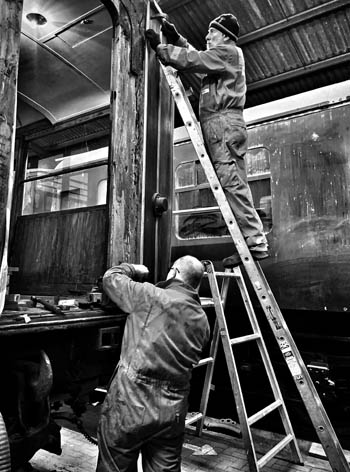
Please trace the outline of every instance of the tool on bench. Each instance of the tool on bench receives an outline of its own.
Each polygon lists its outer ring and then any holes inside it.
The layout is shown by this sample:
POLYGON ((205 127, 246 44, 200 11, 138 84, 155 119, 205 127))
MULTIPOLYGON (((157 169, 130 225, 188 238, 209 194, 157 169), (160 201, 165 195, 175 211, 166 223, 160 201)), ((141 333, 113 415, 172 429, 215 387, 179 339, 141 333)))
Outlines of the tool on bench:
POLYGON ((52 304, 46 301, 41 299, 34 296, 31 296, 31 299, 33 303, 33 306, 36 307, 38 303, 44 306, 45 309, 55 314, 60 315, 64 315, 64 313, 61 308, 52 304))

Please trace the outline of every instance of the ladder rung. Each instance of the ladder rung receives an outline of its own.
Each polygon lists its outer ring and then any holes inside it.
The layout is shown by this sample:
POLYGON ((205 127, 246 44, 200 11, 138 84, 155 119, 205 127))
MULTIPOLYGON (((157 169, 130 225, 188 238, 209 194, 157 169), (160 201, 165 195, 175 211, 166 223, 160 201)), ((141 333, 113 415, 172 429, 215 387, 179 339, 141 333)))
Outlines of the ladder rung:
MULTIPOLYGON (((240 278, 241 276, 241 275, 234 272, 225 272, 215 271, 214 274, 217 277, 221 277, 236 278, 240 278)), ((206 272, 205 271, 204 276, 208 276, 208 273, 206 272)))
POLYGON ((262 336, 258 333, 254 333, 252 334, 243 336, 235 338, 232 338, 230 341, 231 345, 238 344, 254 340, 262 338, 260 337, 262 336))
POLYGON ((105 393, 106 395, 107 391, 107 388, 103 387, 97 387, 93 390, 99 393, 105 393))
POLYGON ((200 360, 197 364, 194 365, 194 368, 209 364, 210 362, 211 364, 214 360, 213 357, 207 357, 209 358, 204 358, 200 360))
POLYGON ((248 418, 248 422, 249 426, 250 426, 270 413, 282 405, 282 401, 280 400, 276 400, 276 401, 272 403, 255 414, 248 418))
POLYGON ((189 425, 198 421, 203 417, 203 415, 202 413, 198 413, 187 419, 187 417, 185 423, 187 425, 189 425))
POLYGON ((190 215, 199 213, 202 214, 207 213, 211 213, 216 211, 220 211, 220 207, 218 206, 214 206, 212 207, 208 207, 189 209, 177 210, 173 210, 172 214, 175 215, 183 215, 190 214, 190 215))
POLYGON ((212 298, 204 297, 200 297, 201 305, 203 308, 212 307, 214 306, 214 303, 212 298))
POLYGON ((293 440, 293 435, 289 434, 277 444, 269 451, 262 457, 257 461, 259 469, 265 465, 276 455, 293 440))

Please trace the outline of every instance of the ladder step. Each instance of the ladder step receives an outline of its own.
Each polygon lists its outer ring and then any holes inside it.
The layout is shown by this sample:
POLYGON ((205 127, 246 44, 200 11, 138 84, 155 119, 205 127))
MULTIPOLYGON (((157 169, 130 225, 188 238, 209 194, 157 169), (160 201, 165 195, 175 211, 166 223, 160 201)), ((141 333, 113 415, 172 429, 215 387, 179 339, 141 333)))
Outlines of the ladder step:
MULTIPOLYGON (((241 276, 240 274, 233 272, 227 272, 215 271, 214 275, 217 277, 234 278, 240 278, 241 276)), ((208 273, 206 272, 205 271, 204 276, 208 276, 208 273)))
POLYGON ((188 418, 186 418, 185 423, 185 425, 189 425, 194 423, 202 419, 203 415, 202 413, 198 413, 188 418))
POLYGON ((254 340, 262 338, 260 337, 262 336, 258 333, 254 333, 252 334, 243 336, 235 338, 232 338, 230 341, 231 345, 238 344, 254 340))
POLYGON ((204 308, 212 307, 215 306, 212 298, 204 297, 200 297, 201 306, 204 308))
POLYGON ((276 400, 276 401, 272 403, 255 414, 248 418, 248 422, 249 426, 250 426, 270 413, 282 405, 282 401, 280 400, 276 400))
POLYGON ((289 434, 277 444, 269 451, 262 457, 257 461, 259 469, 265 465, 276 455, 290 443, 293 439, 293 435, 289 434))
POLYGON ((209 358, 204 358, 199 361, 195 366, 194 364, 194 368, 209 364, 209 363, 213 363, 214 361, 213 357, 207 357, 209 358))
POLYGON ((208 297, 200 297, 201 305, 204 309, 205 308, 215 307, 215 304, 212 298, 208 297))
POLYGON ((208 207, 189 209, 177 210, 173 210, 172 214, 175 215, 184 215, 191 214, 189 215, 198 214, 211 213, 216 211, 220 211, 220 207, 218 206, 214 206, 212 207, 208 207))

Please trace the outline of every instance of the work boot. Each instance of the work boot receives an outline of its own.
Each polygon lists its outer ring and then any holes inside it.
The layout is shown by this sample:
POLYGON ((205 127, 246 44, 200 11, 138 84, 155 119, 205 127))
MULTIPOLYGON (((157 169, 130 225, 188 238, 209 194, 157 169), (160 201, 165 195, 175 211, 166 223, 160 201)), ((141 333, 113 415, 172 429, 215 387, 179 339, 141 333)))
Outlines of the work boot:
POLYGON ((263 251, 256 250, 252 249, 250 249, 250 252, 253 257, 253 259, 258 261, 269 257, 269 254, 267 250, 263 251))
POLYGON ((238 253, 234 253, 234 254, 228 257, 223 259, 223 266, 226 268, 233 268, 243 263, 238 253))
MULTIPOLYGON (((233 268, 243 263, 238 253, 234 253, 234 254, 228 257, 223 259, 223 264, 225 268, 233 268)), ((269 254, 267 250, 257 250, 254 248, 249 250, 254 260, 259 261, 265 259, 269 257, 269 254)))
POLYGON ((266 243, 262 243, 254 246, 250 246, 248 247, 253 258, 258 261, 269 257, 268 249, 268 245, 266 243))

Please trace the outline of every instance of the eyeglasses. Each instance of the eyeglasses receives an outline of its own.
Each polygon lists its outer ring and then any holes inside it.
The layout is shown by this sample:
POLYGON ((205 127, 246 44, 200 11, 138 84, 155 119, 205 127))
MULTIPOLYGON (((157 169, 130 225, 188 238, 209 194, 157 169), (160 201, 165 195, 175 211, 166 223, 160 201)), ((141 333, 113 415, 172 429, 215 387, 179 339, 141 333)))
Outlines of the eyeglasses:
POLYGON ((171 270, 175 271, 175 276, 176 278, 176 274, 181 272, 179 270, 177 267, 172 267, 174 266, 170 267, 168 271, 170 272, 171 270))

